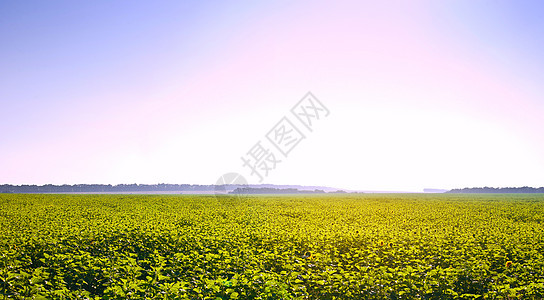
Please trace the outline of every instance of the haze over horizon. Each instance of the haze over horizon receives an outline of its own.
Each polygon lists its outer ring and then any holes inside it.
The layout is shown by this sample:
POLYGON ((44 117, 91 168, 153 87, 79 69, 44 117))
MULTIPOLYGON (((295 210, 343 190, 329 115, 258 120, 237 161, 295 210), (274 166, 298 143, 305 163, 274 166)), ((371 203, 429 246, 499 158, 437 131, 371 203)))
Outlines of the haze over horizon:
POLYGON ((544 186, 544 3, 537 1, 506 2, 431 1, 384 3, 365 1, 304 1, 265 3, 230 1, 211 3, 192 1, 125 2, 3 1, 0 5, 0 131, 0 184, 148 184, 163 183, 214 184, 220 176, 231 171, 240 173, 251 183, 260 183, 241 159, 259 142, 276 152, 277 163, 261 183, 324 186, 358 190, 420 191, 429 188, 544 186), (270 144, 266 135, 285 117, 289 118, 305 137, 284 157, 270 144), (326 108, 310 129, 304 127, 289 110, 310 91, 326 108))

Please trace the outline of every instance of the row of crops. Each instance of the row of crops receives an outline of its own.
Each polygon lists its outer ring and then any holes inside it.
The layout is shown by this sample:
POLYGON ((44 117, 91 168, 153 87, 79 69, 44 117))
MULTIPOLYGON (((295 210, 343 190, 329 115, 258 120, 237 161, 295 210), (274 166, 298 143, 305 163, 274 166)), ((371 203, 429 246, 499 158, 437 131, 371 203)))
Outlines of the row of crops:
POLYGON ((0 299, 539 299, 544 298, 544 195, 490 195, 416 194, 255 196, 247 198, 177 195, 0 195, 0 299))

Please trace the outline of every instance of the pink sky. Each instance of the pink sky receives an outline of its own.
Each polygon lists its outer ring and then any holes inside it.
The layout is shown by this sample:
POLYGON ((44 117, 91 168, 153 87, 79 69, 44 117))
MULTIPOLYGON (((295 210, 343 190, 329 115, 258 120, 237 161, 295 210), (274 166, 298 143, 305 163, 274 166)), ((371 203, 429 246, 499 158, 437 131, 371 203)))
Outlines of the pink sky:
POLYGON ((469 186, 542 186, 544 181, 543 103, 541 19, 533 13, 541 6, 526 3, 514 9, 501 1, 491 8, 469 2, 401 2, 382 4, 361 1, 335 2, 320 1, 253 5, 231 3, 216 7, 167 3, 151 8, 140 2, 129 10, 119 4, 100 3, 97 7, 70 6, 46 9, 25 6, 5 8, 15 16, 6 19, 0 36, 3 40, 0 99, 5 116, 0 124, 6 135, 0 147, 0 183, 24 184, 67 183, 212 183, 225 172, 241 172, 250 182, 255 180, 239 160, 308 91, 312 91, 332 112, 266 179, 267 183, 325 185, 356 189, 404 190, 419 191, 425 187, 450 188, 469 186))

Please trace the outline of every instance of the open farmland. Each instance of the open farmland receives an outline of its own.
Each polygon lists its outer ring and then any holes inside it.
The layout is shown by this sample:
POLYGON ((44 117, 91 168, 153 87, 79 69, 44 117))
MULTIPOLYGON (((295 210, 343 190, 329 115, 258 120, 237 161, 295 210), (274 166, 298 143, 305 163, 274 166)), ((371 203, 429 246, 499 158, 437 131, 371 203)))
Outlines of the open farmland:
POLYGON ((544 297, 544 195, 510 194, 487 195, 429 194, 308 195, 258 196, 247 198, 177 195, 80 195, 0 194, 0 289, 3 299, 61 299, 88 298, 126 299, 331 299, 539 299, 544 297))

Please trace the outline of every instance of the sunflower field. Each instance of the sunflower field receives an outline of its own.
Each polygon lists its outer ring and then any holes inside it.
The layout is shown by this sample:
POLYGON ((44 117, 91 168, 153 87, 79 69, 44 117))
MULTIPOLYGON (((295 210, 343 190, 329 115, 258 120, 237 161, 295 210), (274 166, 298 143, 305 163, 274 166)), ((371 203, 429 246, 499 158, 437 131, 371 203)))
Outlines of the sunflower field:
POLYGON ((235 197, 206 195, 86 195, 0 194, 0 299, 543 299, 544 293, 544 194, 385 194, 261 195, 240 199, 235 197))

